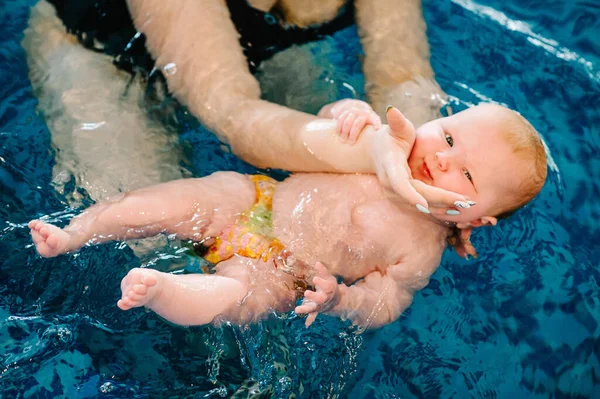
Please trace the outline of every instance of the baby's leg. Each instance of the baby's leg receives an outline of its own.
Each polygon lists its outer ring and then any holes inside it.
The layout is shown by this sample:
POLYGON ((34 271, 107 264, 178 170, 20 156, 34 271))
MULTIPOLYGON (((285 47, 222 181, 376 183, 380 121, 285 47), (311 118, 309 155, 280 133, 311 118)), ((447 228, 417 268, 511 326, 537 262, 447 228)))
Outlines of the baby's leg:
POLYGON ((251 207, 255 199, 255 190, 253 184, 245 175, 229 172, 220 172, 204 178, 179 180, 149 187, 127 193, 105 202, 94 205, 72 220, 70 224, 62 230, 49 224, 39 221, 30 222, 32 237, 40 255, 49 257, 75 250, 88 243, 95 244, 108 241, 148 237, 163 232, 176 235, 180 238, 199 241, 203 238, 218 235, 226 225, 234 222, 237 215, 251 207))
MULTIPOLYGON (((226 312, 240 303, 248 293, 248 274, 234 278, 216 275, 197 274, 181 275, 168 274, 149 269, 133 269, 121 282, 122 297, 117 304, 122 310, 127 310, 135 307, 146 306, 170 322, 181 325, 201 325, 210 323, 218 316, 226 312)), ((244 263, 249 260, 243 258, 234 258, 228 262, 237 262, 245 269, 244 263)))

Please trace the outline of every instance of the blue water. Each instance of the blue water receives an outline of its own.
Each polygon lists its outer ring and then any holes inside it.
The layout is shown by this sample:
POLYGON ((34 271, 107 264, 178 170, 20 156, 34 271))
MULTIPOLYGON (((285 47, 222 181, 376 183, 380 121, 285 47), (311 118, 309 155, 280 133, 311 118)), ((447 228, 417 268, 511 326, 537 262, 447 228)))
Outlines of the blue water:
MULTIPOLYGON (((304 329, 301 320, 288 313, 245 328, 179 328, 167 324, 153 314, 140 310, 124 313, 115 308, 121 276, 141 263, 127 247, 113 244, 84 249, 78 254, 42 260, 31 246, 26 221, 43 214, 75 212, 50 184, 54 157, 48 129, 38 114, 28 78, 24 53, 19 44, 26 23, 28 1, 3 0, 0 9, 0 397, 135 398, 158 397, 245 397, 262 393, 261 397, 442 398, 600 398, 600 298, 599 247, 600 145, 600 7, 596 1, 428 1, 424 3, 433 61, 439 83, 452 98, 456 108, 488 99, 501 102, 523 113, 543 135, 552 158, 548 180, 540 196, 530 205, 495 228, 479 230, 473 238, 481 256, 468 262, 447 251, 430 284, 416 296, 414 304, 398 321, 382 329, 361 334, 338 320, 321 316, 314 327, 304 329)), ((223 151, 211 135, 193 124, 181 124, 181 142, 195 150, 190 169, 197 176, 224 168, 248 172, 252 168, 223 151)), ((361 51, 354 27, 327 39, 328 59, 335 67, 323 77, 346 82, 360 91, 362 81, 357 54, 361 51)), ((330 95, 336 97, 348 95, 341 86, 330 95)))

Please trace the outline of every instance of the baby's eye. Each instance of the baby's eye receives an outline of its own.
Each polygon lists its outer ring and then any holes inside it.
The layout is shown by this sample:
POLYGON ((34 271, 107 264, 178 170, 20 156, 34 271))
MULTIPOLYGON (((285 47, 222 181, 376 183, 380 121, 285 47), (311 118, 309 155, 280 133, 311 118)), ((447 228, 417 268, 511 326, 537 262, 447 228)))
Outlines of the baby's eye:
POLYGON ((448 134, 446 132, 445 137, 445 138, 450 147, 453 147, 453 141, 452 137, 448 134))
POLYGON ((468 180, 472 182, 472 178, 470 174, 466 169, 464 172, 464 173, 468 180))

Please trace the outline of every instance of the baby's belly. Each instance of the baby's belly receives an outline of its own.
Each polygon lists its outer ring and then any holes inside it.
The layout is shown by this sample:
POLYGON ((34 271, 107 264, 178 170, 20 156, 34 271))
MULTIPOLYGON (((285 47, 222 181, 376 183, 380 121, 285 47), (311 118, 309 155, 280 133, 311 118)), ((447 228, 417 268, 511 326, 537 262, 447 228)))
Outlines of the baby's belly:
MULTIPOLYGON (((313 265, 319 260, 334 274, 340 276, 349 283, 379 268, 387 266, 390 262, 390 252, 366 231, 363 225, 354 222, 356 209, 363 204, 383 198, 381 188, 375 177, 361 175, 302 174, 295 175, 278 185, 273 201, 273 212, 274 234, 296 258, 309 265, 313 265)), ((381 226, 373 226, 374 231, 381 226)))

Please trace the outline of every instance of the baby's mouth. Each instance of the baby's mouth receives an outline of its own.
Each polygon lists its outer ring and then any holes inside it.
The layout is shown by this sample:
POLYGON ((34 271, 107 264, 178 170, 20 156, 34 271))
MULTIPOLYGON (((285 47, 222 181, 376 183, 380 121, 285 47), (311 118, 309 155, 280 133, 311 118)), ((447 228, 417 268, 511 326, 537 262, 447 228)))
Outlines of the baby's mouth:
POLYGON ((422 165, 421 171, 424 176, 429 180, 432 181, 433 179, 430 171, 426 163, 425 159, 424 158, 422 165))

